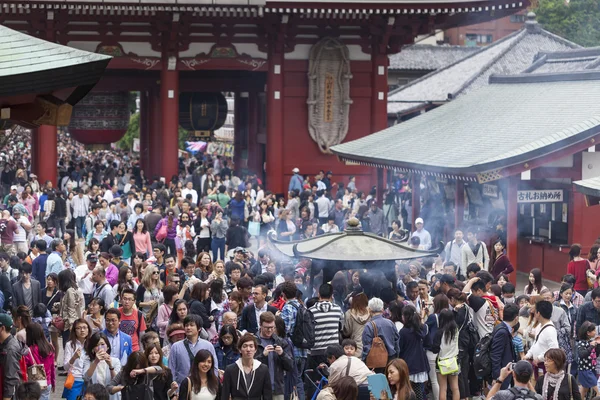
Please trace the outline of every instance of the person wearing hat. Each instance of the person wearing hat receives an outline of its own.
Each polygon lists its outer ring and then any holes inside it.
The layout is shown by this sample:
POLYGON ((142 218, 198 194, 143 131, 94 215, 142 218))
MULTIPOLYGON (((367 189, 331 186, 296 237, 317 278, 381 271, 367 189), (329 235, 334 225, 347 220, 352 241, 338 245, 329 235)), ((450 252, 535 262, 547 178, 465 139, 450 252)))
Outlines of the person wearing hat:
POLYGON ((530 380, 534 373, 532 365, 523 359, 515 363, 509 363, 501 369, 499 377, 494 384, 488 394, 487 399, 494 400, 510 400, 518 398, 521 399, 529 399, 542 400, 542 396, 530 389, 529 384, 530 380), (514 386, 510 389, 500 390, 504 382, 511 379, 514 383, 514 386))
POLYGON ((302 192, 303 190, 302 185, 303 187, 303 177, 298 173, 300 172, 298 168, 297 167, 292 170, 293 174, 290 180, 288 187, 288 192, 290 192, 294 190, 298 190, 298 192, 302 192))
POLYGON ((429 250, 432 245, 432 241, 430 233, 424 229, 424 223, 423 219, 419 217, 415 220, 415 224, 416 230, 411 235, 411 237, 419 237, 420 241, 420 250, 429 250))
POLYGON ((12 399, 15 393, 16 388, 24 378, 21 373, 20 364, 20 359, 28 353, 27 348, 20 343, 11 333, 13 322, 12 318, 8 314, 0 313, 0 354, 2 354, 2 362, 0 365, 0 376, 2 376, 2 385, 0 388, 0 399, 12 399))
POLYGON ((9 203, 9 199, 11 196, 16 197, 18 193, 17 194, 17 189, 18 189, 16 185, 14 185, 10 187, 10 192, 8 192, 4 198, 3 203, 6 205, 10 204, 9 203))
POLYGON ((322 178, 322 182, 325 184, 327 192, 328 191, 330 191, 332 187, 332 183, 331 182, 333 173, 331 172, 333 171, 327 171, 325 175, 326 176, 322 178))

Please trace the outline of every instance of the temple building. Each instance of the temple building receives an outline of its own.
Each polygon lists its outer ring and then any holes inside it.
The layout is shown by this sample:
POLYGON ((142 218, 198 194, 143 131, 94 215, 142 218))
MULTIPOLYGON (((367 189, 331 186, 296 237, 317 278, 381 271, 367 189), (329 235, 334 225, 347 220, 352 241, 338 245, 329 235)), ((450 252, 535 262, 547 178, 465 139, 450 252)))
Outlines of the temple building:
MULTIPOLYGON (((0 0, 1 23, 9 28, 78 49, 112 56, 107 72, 74 115, 69 131, 75 139, 92 146, 105 146, 127 130, 127 92, 140 91, 140 150, 142 166, 148 177, 164 177, 167 181, 178 172, 178 126, 187 127, 193 139, 209 138, 224 120, 226 99, 215 95, 230 91, 235 97, 235 163, 256 172, 271 191, 284 194, 293 168, 299 168, 303 175, 315 175, 320 170, 335 170, 335 180, 344 181, 351 175, 357 176, 358 185, 367 189, 377 178, 372 168, 341 164, 329 149, 336 144, 366 136, 387 127, 388 55, 400 52, 403 46, 413 43, 415 37, 462 24, 487 21, 514 14, 528 6, 526 1, 487 0, 439 1, 331 0, 319 2, 296 0, 110 0, 81 0, 73 3, 60 0, 0 0)), ((55 128, 42 128, 47 135, 56 136, 55 128)))

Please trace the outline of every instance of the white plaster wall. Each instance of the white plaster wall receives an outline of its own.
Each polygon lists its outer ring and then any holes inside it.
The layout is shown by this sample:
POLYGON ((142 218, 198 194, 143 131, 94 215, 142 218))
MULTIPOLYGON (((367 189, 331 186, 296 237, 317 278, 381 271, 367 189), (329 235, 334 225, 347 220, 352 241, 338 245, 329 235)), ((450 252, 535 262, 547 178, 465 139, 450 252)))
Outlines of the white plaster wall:
POLYGON ((98 46, 101 42, 97 41, 93 42, 73 41, 67 42, 67 46, 82 50, 88 51, 91 52, 95 52, 98 46))
POLYGON ((134 53, 139 56, 150 57, 161 57, 161 53, 157 51, 152 50, 150 43, 144 42, 119 42, 123 48, 125 54, 130 53, 134 53))
MULTIPOLYGON (((289 53, 285 53, 285 59, 290 60, 308 60, 310 52, 312 45, 300 44, 296 45, 294 51, 289 53)), ((357 45, 348 45, 349 53, 351 61, 369 61, 371 58, 369 54, 362 52, 361 46, 357 45)))
POLYGON ((210 50, 214 43, 191 43, 189 46, 188 50, 179 52, 179 57, 182 58, 189 58, 194 57, 200 53, 204 53, 208 54, 210 50))

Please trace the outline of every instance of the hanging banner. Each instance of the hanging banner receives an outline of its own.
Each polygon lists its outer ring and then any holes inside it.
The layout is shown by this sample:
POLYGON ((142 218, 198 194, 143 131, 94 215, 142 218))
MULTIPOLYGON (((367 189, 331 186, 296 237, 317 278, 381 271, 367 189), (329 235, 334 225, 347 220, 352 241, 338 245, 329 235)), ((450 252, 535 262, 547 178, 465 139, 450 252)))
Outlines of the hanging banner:
POLYGON ((563 190, 528 190, 524 191, 517 191, 517 199, 519 203, 531 203, 554 202, 563 202, 563 190))
POLYGON ((495 198, 498 198, 498 187, 497 185, 487 184, 483 184, 482 192, 483 196, 495 198))

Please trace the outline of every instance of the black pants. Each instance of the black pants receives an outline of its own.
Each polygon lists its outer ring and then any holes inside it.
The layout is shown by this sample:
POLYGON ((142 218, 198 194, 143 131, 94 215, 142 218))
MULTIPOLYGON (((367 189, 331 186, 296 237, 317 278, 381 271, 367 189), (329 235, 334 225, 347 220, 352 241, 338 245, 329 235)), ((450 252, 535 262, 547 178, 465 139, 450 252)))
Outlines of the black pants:
POLYGON ((211 238, 209 237, 207 238, 198 238, 196 245, 197 253, 199 254, 202 252, 210 252, 211 248, 211 238))
POLYGON ((167 250, 166 254, 169 254, 174 256, 177 257, 177 253, 176 249, 175 240, 166 238, 163 243, 165 246, 167 250))
POLYGON ((459 351, 458 361, 460 366, 459 385, 460 398, 463 399, 470 397, 469 375, 470 361, 469 355, 468 351, 459 351))
POLYGON ((327 358, 325 354, 320 354, 322 355, 309 355, 307 361, 307 369, 311 369, 316 370, 318 366, 322 363, 328 364, 327 363, 327 358))

